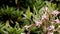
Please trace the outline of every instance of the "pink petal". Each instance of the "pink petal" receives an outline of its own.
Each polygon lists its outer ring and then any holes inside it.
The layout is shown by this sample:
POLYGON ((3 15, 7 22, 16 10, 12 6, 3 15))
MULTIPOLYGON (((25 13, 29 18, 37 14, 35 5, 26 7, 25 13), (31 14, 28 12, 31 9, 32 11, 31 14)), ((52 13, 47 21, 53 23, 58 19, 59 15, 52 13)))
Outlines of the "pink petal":
POLYGON ((58 19, 54 20, 56 23, 60 23, 60 20, 58 19))
POLYGON ((56 10, 51 13, 54 15, 58 15, 60 12, 56 10))
POLYGON ((36 26, 40 27, 42 23, 42 21, 36 21, 35 20, 36 26))
POLYGON ((42 20, 48 20, 48 16, 47 18, 46 14, 43 14, 42 16, 42 20))

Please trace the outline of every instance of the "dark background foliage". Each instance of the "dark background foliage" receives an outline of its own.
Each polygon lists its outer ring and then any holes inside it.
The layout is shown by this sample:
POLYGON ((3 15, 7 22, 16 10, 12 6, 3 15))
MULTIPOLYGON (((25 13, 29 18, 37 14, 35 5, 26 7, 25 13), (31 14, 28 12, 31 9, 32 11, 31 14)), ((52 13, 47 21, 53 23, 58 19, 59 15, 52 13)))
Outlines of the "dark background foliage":
MULTIPOLYGON (((7 5, 11 7, 21 8, 19 9, 27 8, 29 5, 32 9, 34 3, 35 3, 36 0, 18 0, 16 5, 15 0, 0 0, 0 7, 6 6, 4 7, 8 6, 7 5)), ((41 0, 44 1, 51 1, 52 3, 56 3, 57 4, 57 8, 59 3, 60 5, 60 1, 58 0, 59 1, 55 0, 41 0)))

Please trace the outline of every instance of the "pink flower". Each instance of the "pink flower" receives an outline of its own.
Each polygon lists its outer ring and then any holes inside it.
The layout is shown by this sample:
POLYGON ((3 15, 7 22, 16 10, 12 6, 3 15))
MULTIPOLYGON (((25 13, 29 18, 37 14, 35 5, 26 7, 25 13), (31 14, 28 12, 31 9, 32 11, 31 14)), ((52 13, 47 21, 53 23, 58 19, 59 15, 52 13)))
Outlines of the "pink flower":
POLYGON ((53 32, 49 32, 46 34, 55 34, 53 32))
POLYGON ((53 24, 52 26, 51 24, 48 29, 49 30, 53 30, 54 28, 53 24))
POLYGON ((28 31, 27 34, 30 34, 30 31, 28 31))
POLYGON ((27 29, 35 25, 33 24, 29 25, 25 25, 24 27, 27 29))
POLYGON ((60 23, 60 20, 57 18, 58 19, 54 20, 56 23, 60 23))
POLYGON ((52 14, 57 16, 60 12, 56 10, 52 12, 52 14))
POLYGON ((27 25, 24 26, 27 30, 30 26, 27 25))
POLYGON ((42 20, 48 20, 49 18, 45 15, 47 14, 43 14, 42 16, 42 20))
POLYGON ((51 20, 51 24, 54 24, 56 22, 52 21, 51 20))
POLYGON ((46 6, 41 9, 44 11, 48 11, 48 7, 46 6))
POLYGON ((31 25, 26 25, 24 26, 27 32, 26 34, 30 34, 29 28, 35 25, 34 24, 33 22, 31 25))
POLYGON ((36 25, 36 27, 37 25, 39 29, 40 25, 41 27, 42 21, 35 21, 36 25))
POLYGON ((46 12, 48 9, 48 7, 45 7, 46 12))

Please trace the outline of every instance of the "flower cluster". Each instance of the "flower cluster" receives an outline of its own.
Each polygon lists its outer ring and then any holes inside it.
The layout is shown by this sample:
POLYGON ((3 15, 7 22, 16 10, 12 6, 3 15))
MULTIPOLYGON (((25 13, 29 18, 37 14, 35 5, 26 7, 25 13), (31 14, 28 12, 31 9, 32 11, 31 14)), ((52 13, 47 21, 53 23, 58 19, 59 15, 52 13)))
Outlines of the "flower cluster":
MULTIPOLYGON (((45 27, 45 28, 43 28, 43 31, 45 29, 45 33, 47 31, 47 34, 54 34, 55 31, 57 31, 58 28, 55 28, 56 26, 55 24, 58 24, 59 25, 60 24, 60 21, 57 15, 60 14, 60 12, 58 10, 55 10, 51 12, 51 11, 50 12, 48 7, 43 8, 43 13, 41 17, 41 20, 35 20, 35 25, 34 26, 37 26, 37 28, 45 27), (53 18, 50 18, 54 16, 54 19, 53 18), (55 17, 57 17, 57 19, 55 19, 55 17), (47 27, 46 24, 49 26, 47 27), (44 26, 43 26, 44 23, 44 26), (48 22, 48 23, 47 23, 48 22), (46 28, 46 29, 45 29, 46 28)), ((27 29, 30 28, 31 26, 33 27, 32 25, 26 26, 27 29)), ((30 32, 30 31, 29 32, 30 32)))

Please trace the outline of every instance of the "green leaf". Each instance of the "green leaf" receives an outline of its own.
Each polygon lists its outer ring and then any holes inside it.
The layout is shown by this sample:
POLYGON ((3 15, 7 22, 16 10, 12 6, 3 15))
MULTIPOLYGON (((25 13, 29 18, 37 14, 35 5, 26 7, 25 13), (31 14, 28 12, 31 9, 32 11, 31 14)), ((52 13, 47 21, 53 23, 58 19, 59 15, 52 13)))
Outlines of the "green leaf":
POLYGON ((16 5, 18 1, 19 0, 15 0, 16 5))
POLYGON ((7 19, 6 23, 6 27, 10 26, 9 25, 9 21, 7 19))
POLYGON ((29 6, 26 12, 27 19, 28 17, 30 20, 31 16, 30 8, 29 6))
POLYGON ((46 5, 48 6, 51 11, 55 10, 56 6, 57 5, 50 2, 46 1, 46 5))

